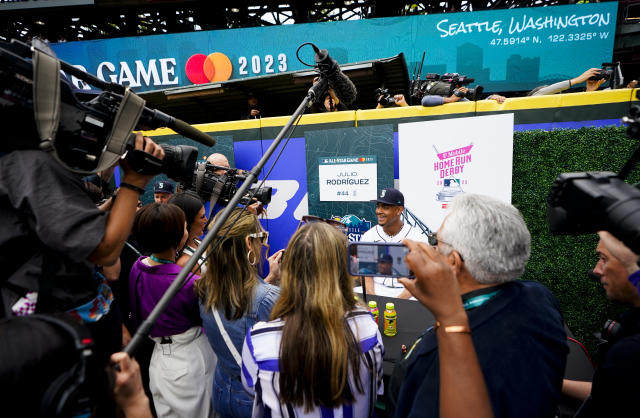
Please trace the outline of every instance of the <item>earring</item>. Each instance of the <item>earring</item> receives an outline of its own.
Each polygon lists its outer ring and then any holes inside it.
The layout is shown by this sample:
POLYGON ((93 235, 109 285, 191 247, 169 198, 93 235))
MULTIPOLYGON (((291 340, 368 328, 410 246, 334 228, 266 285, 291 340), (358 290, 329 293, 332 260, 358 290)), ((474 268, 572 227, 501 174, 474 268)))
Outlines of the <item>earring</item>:
POLYGON ((255 265, 257 261, 256 258, 255 253, 254 255, 251 249, 250 249, 247 254, 247 258, 249 263, 253 266, 255 265), (251 255, 255 256, 253 257, 253 262, 251 259, 251 255))

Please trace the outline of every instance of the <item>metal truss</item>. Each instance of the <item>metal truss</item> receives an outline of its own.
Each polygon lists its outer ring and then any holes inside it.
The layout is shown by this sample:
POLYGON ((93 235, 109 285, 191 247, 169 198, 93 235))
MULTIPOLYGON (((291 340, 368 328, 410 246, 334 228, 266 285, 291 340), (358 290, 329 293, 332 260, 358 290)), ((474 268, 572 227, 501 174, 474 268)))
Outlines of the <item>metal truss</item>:
POLYGON ((368 18, 496 9, 566 4, 576 2, 571 0, 434 0, 427 2, 413 2, 389 0, 337 0, 333 1, 271 0, 203 0, 167 1, 151 4, 145 1, 134 1, 96 0, 95 6, 63 7, 0 12, 0 37, 26 40, 36 36, 55 42, 65 40, 69 41, 220 29, 364 19, 368 18))

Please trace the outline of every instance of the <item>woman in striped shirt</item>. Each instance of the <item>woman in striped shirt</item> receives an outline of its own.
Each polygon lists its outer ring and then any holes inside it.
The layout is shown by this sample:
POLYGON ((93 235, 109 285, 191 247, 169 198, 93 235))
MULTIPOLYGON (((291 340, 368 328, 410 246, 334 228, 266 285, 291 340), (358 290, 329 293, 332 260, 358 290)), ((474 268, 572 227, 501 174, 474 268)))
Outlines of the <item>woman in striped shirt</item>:
POLYGON ((246 335, 242 356, 242 380, 246 390, 255 394, 253 416, 318 416, 359 417, 372 416, 377 394, 382 393, 382 359, 384 351, 378 327, 368 311, 356 305, 352 288, 353 279, 347 268, 346 237, 332 226, 319 222, 307 224, 297 231, 291 239, 284 256, 281 271, 281 294, 271 313, 272 321, 256 323, 246 335))

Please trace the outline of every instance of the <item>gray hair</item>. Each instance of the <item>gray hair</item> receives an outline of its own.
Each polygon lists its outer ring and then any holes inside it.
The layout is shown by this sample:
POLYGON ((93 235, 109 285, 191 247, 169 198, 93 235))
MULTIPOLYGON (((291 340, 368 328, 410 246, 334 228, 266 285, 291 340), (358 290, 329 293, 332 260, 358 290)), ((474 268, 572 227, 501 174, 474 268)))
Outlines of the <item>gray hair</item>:
POLYGON ((511 205, 487 196, 475 194, 463 194, 455 197, 451 204, 451 210, 442 225, 438 235, 444 243, 440 249, 446 256, 453 248, 463 257, 467 270, 476 281, 483 284, 496 284, 514 280, 522 275, 530 255, 531 236, 519 210, 511 205))

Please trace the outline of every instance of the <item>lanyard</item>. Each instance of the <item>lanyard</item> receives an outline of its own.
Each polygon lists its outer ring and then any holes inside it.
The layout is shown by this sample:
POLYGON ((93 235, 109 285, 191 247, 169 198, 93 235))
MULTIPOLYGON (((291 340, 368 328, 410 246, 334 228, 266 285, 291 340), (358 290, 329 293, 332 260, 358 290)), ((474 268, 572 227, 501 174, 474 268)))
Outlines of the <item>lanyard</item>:
POLYGON ((464 303, 464 309, 467 311, 478 307, 485 303, 497 294, 499 293, 499 289, 495 291, 490 293, 480 295, 467 299, 464 303))
MULTIPOLYGON (((465 311, 467 311, 478 307, 482 305, 492 298, 500 292, 500 289, 490 293, 480 295, 467 299, 463 304, 465 311)), ((435 327, 431 326, 418 338, 407 353, 404 359, 408 359, 411 354, 416 346, 417 346, 424 336, 435 327)))
POLYGON ((164 259, 153 256, 155 255, 150 255, 149 258, 155 262, 163 264, 172 264, 175 262, 172 260, 164 259))

